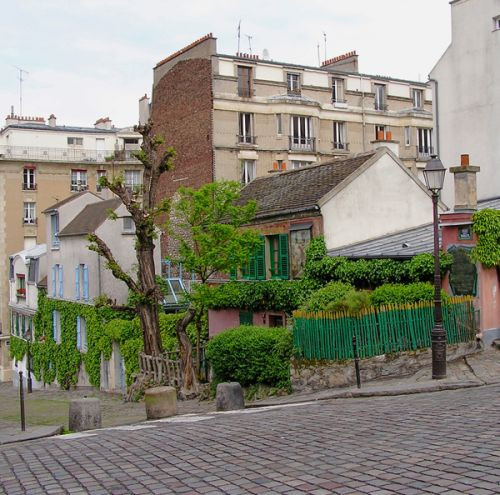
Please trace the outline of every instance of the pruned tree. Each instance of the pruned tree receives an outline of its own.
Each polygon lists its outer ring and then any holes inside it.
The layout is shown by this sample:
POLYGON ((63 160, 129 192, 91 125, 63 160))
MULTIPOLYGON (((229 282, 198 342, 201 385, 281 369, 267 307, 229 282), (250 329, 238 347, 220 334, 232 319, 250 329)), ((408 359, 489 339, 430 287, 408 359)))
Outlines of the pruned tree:
POLYGON ((179 342, 184 373, 184 390, 195 393, 198 385, 195 371, 192 362, 192 345, 185 331, 188 324, 204 310, 204 289, 211 276, 222 272, 227 273, 231 270, 247 263, 250 257, 261 242, 259 234, 254 230, 241 227, 250 222, 256 213, 256 201, 250 201, 245 204, 239 203, 241 185, 236 182, 224 181, 206 184, 197 190, 181 186, 178 192, 178 198, 173 205, 170 235, 178 241, 178 260, 186 270, 195 274, 200 282, 190 296, 190 302, 184 318, 178 322, 176 330, 179 342))
POLYGON ((172 168, 175 152, 173 148, 165 147, 163 138, 152 134, 152 122, 150 121, 145 125, 134 128, 143 138, 141 149, 134 154, 142 164, 144 168, 142 185, 131 187, 125 184, 123 175, 115 177, 110 181, 105 176, 99 179, 100 186, 107 188, 119 197, 132 217, 135 227, 136 242, 135 247, 137 262, 137 276, 128 273, 120 266, 111 250, 103 240, 94 233, 88 236, 90 243, 89 248, 106 259, 107 266, 116 278, 123 281, 134 295, 135 309, 139 317, 144 340, 144 352, 150 355, 160 355, 163 351, 161 342, 158 311, 163 295, 155 277, 154 248, 158 233, 156 225, 160 217, 169 213, 171 201, 167 198, 158 201, 157 190, 161 175, 172 168))

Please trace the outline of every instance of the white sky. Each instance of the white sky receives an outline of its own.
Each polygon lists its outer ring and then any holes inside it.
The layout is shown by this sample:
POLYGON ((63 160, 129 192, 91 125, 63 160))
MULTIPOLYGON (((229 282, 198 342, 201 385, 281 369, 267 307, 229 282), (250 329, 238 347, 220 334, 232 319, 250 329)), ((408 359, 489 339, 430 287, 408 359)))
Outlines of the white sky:
POLYGON ((317 47, 319 42, 322 61, 324 57, 323 31, 327 37, 327 58, 353 50, 358 52, 361 72, 425 81, 429 72, 450 42, 450 8, 448 0, 250 0, 244 1, 205 0, 0 0, 2 41, 0 47, 0 126, 13 105, 19 113, 19 86, 17 66, 29 71, 23 84, 23 115, 47 117, 54 112, 60 125, 92 125, 98 117, 109 116, 117 126, 133 125, 138 120, 138 99, 152 88, 152 67, 163 58, 209 32, 218 38, 218 53, 234 54, 237 49, 237 26, 241 18, 241 51, 249 52, 247 34, 252 36, 252 51, 260 56, 265 47, 273 60, 316 66, 318 62, 317 47))

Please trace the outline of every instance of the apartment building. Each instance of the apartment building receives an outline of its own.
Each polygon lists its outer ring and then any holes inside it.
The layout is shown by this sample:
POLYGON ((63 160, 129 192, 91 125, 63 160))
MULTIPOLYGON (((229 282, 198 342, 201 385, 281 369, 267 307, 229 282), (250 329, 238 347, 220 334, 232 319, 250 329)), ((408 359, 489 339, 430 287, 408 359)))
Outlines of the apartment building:
MULTIPOLYGON (((471 164, 482 167, 477 182, 478 199, 483 200, 500 196, 500 68, 498 63, 500 51, 500 0, 454 0, 450 2, 452 29, 452 37, 450 45, 437 62, 430 74, 435 96, 435 125, 439 156, 446 168, 453 167, 457 156, 466 153, 470 155, 471 164)), ((453 183, 452 174, 447 174, 443 191, 443 200, 449 204, 453 204, 453 183)))
POLYGON ((382 142, 395 151, 406 166, 415 173, 422 169, 433 151, 432 120, 432 93, 427 84, 359 73, 358 54, 352 52, 327 60, 318 68, 274 61, 247 54, 227 55, 217 53, 216 38, 209 34, 157 63, 155 68, 151 112, 156 129, 178 153, 174 170, 162 177, 161 194, 169 196, 181 185, 198 187, 207 182, 222 179, 238 180, 245 185, 255 178, 275 171, 305 167, 354 153, 370 151, 382 142))
POLYGON ((124 129, 114 128, 109 118, 99 119, 93 127, 77 127, 56 125, 55 117, 51 116, 47 123, 41 117, 17 117, 12 113, 6 117, 5 125, 0 131, 0 259, 5 260, 0 265, 0 381, 10 381, 9 335, 11 331, 8 307, 9 299, 9 277, 7 260, 9 255, 46 242, 45 216, 40 213, 53 204, 86 190, 94 192, 104 199, 110 198, 112 193, 99 187, 98 178, 104 174, 110 178, 123 173, 128 184, 134 186, 142 182, 142 165, 134 158, 133 151, 139 147, 141 136, 130 128, 124 129))

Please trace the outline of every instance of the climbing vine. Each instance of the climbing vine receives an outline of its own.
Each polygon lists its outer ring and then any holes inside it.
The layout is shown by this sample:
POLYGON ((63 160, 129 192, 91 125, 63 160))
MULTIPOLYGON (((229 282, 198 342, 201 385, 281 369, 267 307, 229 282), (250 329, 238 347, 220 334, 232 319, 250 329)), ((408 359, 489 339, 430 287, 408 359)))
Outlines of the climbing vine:
POLYGON ((473 214, 473 224, 472 228, 477 237, 477 246, 471 250, 471 257, 472 261, 479 261, 487 268, 491 268, 496 266, 500 266, 500 210, 484 209, 473 214))

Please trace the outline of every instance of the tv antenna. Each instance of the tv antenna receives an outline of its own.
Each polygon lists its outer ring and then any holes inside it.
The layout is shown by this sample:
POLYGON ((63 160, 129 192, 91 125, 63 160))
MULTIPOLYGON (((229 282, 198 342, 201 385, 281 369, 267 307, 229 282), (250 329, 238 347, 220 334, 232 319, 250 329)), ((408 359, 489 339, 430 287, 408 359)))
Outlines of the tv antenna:
POLYGON ((241 19, 238 24, 238 28, 237 32, 238 44, 237 53, 239 56, 240 50, 240 46, 241 26, 241 19))
POLYGON ((23 78, 23 74, 27 75, 30 73, 29 72, 19 67, 15 66, 14 66, 19 72, 19 78, 18 76, 19 82, 20 94, 19 101, 20 103, 19 116, 22 116, 22 84, 24 80, 23 78))
POLYGON ((323 31, 324 43, 324 61, 328 60, 327 59, 327 39, 326 32, 323 31))
POLYGON ((254 36, 248 35, 244 35, 248 38, 249 46, 249 53, 251 56, 252 52, 251 41, 253 37, 254 36))
POLYGON ((317 52, 318 62, 318 66, 321 67, 320 52, 320 45, 321 44, 317 43, 317 52))

